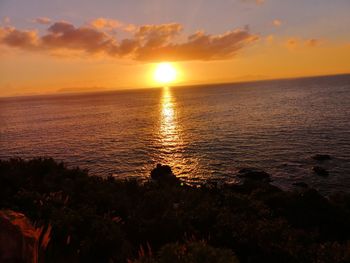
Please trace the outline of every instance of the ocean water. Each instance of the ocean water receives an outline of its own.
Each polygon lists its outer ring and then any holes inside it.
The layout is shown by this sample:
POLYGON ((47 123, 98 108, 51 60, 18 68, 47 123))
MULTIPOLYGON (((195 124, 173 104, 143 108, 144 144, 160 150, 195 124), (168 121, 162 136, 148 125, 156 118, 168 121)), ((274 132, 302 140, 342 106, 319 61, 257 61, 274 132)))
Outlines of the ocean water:
POLYGON ((282 80, 232 84, 189 87, 174 87, 84 94, 7 98, 0 99, 0 159, 15 157, 29 158, 41 156, 53 157, 66 162, 70 167, 79 166, 89 170, 90 174, 101 176, 112 175, 119 178, 137 178, 141 180, 147 179, 152 168, 158 163, 170 165, 176 175, 193 184, 211 181, 238 183, 237 172, 242 167, 255 167, 260 168, 272 174, 273 183, 285 189, 291 189, 293 182, 303 181, 325 193, 336 191, 350 191, 350 75, 339 76, 289 80, 282 80), (329 170, 330 176, 326 178, 315 175, 311 169, 317 164, 329 170), (319 153, 331 154, 332 160, 319 164, 310 157, 319 153))

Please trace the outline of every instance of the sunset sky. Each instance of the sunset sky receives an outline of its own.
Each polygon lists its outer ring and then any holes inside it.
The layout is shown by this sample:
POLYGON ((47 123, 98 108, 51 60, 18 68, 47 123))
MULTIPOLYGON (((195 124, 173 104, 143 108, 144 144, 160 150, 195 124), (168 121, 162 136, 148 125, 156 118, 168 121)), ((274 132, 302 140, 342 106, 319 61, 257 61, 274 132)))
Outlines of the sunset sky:
POLYGON ((0 0, 0 96, 54 93, 60 92, 152 87, 159 85, 151 78, 157 62, 167 61, 172 62, 178 73, 175 85, 181 85, 224 82, 346 73, 350 73, 350 0, 344 0, 196 0, 130 0, 126 1, 118 0, 0 0))

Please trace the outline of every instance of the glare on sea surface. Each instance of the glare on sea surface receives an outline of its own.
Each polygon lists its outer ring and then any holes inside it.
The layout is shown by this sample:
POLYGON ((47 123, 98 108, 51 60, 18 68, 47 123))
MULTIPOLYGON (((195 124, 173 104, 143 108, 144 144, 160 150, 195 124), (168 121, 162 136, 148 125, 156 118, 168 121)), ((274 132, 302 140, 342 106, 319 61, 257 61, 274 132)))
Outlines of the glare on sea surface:
POLYGON ((162 62, 164 63, 159 63, 156 67, 154 74, 154 79, 157 83, 166 84, 171 83, 175 81, 177 77, 177 71, 175 67, 170 63, 166 62, 162 62))
POLYGON ((163 87, 162 91, 160 109, 159 141, 161 146, 157 155, 158 160, 160 163, 170 165, 174 173, 179 176, 189 184, 191 180, 190 171, 196 170, 198 166, 197 159, 185 157, 183 134, 182 126, 178 119, 179 111, 177 101, 174 95, 171 87, 163 87), (180 176, 182 174, 186 174, 186 178, 180 176))
POLYGON ((170 145, 174 146, 178 143, 179 135, 179 131, 177 125, 177 123, 175 117, 175 107, 173 98, 170 89, 171 88, 165 87, 163 89, 162 101, 161 120, 161 125, 160 130, 162 138, 163 146, 164 147, 170 146, 170 145))
POLYGON ((181 160, 182 158, 180 153, 182 145, 181 138, 181 131, 179 126, 177 122, 176 106, 176 102, 169 87, 164 87, 162 93, 161 106, 160 131, 160 142, 162 147, 161 152, 162 161, 167 164, 173 167, 181 165, 181 160))

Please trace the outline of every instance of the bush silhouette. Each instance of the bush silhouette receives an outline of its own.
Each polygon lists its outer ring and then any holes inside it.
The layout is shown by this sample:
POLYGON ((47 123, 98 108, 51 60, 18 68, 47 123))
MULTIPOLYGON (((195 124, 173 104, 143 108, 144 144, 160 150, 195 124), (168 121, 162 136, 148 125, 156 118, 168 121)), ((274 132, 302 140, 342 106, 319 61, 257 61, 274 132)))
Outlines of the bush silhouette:
POLYGON ((213 262, 228 262, 233 258, 244 262, 350 262, 350 234, 350 195, 340 194, 327 199, 312 189, 306 188, 296 192, 285 192, 266 182, 256 182, 233 186, 224 186, 219 189, 207 185, 197 188, 179 184, 166 184, 150 182, 141 185, 134 181, 118 181, 111 177, 105 178, 89 176, 87 172, 78 168, 69 169, 62 163, 58 163, 51 159, 35 159, 26 161, 21 159, 0 160, 0 208, 24 213, 37 226, 52 226, 51 239, 41 259, 47 262, 122 262, 144 260, 151 262, 164 262, 170 257, 183 257, 183 262, 207 262, 204 260, 218 260, 213 262), (153 254, 143 258, 139 256, 140 247, 149 247, 153 254), (188 240, 205 240, 205 242, 197 242, 188 240), (180 252, 185 248, 186 253, 180 252))

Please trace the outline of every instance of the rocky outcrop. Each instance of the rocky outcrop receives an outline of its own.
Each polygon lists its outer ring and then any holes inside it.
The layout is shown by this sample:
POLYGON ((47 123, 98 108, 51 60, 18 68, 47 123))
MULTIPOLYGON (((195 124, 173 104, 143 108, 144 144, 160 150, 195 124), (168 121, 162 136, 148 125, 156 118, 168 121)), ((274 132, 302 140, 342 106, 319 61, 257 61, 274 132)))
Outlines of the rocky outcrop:
POLYGON ((269 182, 271 181, 270 176, 271 175, 262 170, 255 168, 242 168, 238 173, 238 177, 243 179, 257 181, 265 182, 269 182))
POLYGON ((170 166, 166 165, 157 164, 156 168, 154 168, 151 172, 151 178, 155 181, 162 184, 176 184, 180 182, 180 181, 173 173, 170 166))

